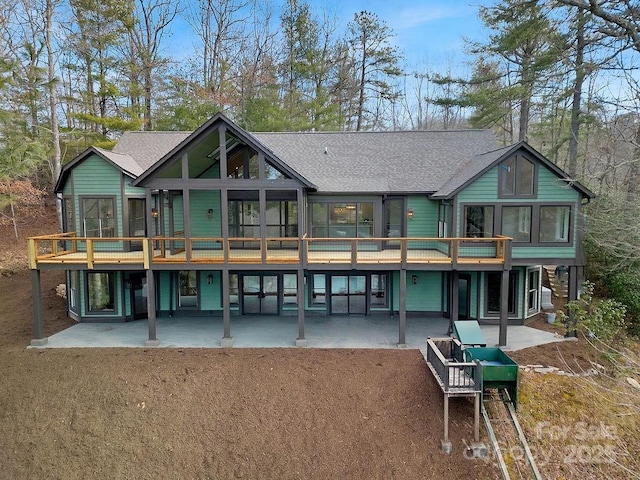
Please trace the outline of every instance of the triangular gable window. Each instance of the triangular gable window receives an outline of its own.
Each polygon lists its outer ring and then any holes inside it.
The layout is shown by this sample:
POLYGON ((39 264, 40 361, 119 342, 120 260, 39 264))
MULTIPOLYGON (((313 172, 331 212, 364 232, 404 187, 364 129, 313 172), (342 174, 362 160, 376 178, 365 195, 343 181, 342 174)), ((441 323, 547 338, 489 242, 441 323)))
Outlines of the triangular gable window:
POLYGON ((268 180, 277 180, 288 179, 289 177, 277 168, 270 163, 265 161, 265 178, 268 180))

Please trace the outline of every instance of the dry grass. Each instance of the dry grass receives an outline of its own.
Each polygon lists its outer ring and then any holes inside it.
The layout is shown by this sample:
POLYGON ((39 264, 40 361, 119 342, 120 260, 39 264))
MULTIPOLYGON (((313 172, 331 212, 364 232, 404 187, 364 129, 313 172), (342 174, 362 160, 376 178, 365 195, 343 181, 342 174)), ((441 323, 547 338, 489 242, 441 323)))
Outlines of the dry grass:
POLYGON ((640 449, 640 391, 629 382, 628 378, 639 380, 640 372, 637 354, 633 353, 639 351, 640 342, 632 343, 608 364, 599 375, 572 377, 549 374, 526 373, 522 375, 519 391, 519 419, 525 431, 541 471, 546 478, 563 479, 593 479, 597 478, 622 479, 640 478, 640 460, 636 454, 640 449))

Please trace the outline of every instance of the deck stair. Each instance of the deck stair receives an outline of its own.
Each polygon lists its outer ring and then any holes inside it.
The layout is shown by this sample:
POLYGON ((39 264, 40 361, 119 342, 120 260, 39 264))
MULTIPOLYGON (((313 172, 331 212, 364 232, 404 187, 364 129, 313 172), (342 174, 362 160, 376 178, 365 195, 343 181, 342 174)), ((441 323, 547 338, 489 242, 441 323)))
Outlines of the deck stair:
POLYGON ((567 273, 564 274, 564 281, 560 282, 557 277, 556 272, 557 265, 544 265, 544 270, 548 279, 549 285, 552 291, 553 296, 557 298, 566 299, 568 295, 568 288, 567 273))

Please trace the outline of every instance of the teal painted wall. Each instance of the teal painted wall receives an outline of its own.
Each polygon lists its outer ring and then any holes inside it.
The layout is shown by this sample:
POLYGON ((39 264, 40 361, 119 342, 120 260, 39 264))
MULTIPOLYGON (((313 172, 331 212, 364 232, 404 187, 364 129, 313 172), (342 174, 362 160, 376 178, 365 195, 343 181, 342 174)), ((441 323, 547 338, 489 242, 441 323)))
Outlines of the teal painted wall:
MULTIPOLYGON (((442 281, 443 272, 419 271, 407 271, 406 310, 412 312, 441 312, 443 309, 442 300, 443 296, 442 281), (414 275, 417 277, 417 283, 413 284, 412 279, 414 275)), ((392 272, 393 292, 393 310, 399 310, 399 272, 392 272)))
MULTIPOLYGON (((560 179, 552 172, 538 162, 537 190, 538 194, 536 199, 524 198, 498 198, 498 167, 494 167, 460 192, 456 198, 455 236, 462 236, 462 224, 464 213, 461 205, 465 203, 504 204, 526 204, 547 203, 570 204, 572 208, 572 215, 571 226, 573 239, 577 238, 577 232, 576 211, 581 200, 578 192, 560 179)), ((575 241, 574 244, 565 246, 533 246, 525 245, 521 246, 517 243, 513 243, 512 255, 514 259, 523 258, 573 258, 576 254, 575 241)), ((534 210, 533 215, 537 214, 534 210)))
POLYGON ((125 185, 125 194, 129 196, 144 197, 145 195, 145 189, 140 187, 135 187, 131 186, 131 183, 135 180, 127 176, 124 177, 125 185))
POLYGON ((438 217, 438 203, 430 200, 423 196, 408 196, 406 208, 413 211, 413 218, 407 219, 407 233, 408 237, 437 237, 438 217))
POLYGON ((190 190, 190 211, 191 233, 191 237, 221 237, 221 220, 220 191, 190 190), (213 209, 213 216, 210 220, 208 216, 208 209, 213 209))
POLYGON ((76 217, 76 222, 75 229, 78 234, 83 231, 79 197, 96 195, 103 196, 116 196, 117 236, 123 236, 122 222, 121 173, 117 168, 102 159, 96 155, 92 155, 75 167, 68 183, 65 186, 65 193, 70 186, 69 183, 73 182, 73 191, 75 195, 74 202, 74 209, 76 217))
MULTIPOLYGON (((159 272, 158 279, 158 291, 159 297, 158 306, 159 310, 164 311, 168 311, 170 308, 170 284, 171 272, 163 271, 159 272)), ((174 309, 175 307, 175 301, 174 303, 174 309)))
POLYGON ((205 310, 222 311, 221 293, 222 289, 221 280, 221 272, 217 271, 200 271, 200 309, 205 310), (208 285, 207 278, 210 274, 212 277, 212 283, 208 285))

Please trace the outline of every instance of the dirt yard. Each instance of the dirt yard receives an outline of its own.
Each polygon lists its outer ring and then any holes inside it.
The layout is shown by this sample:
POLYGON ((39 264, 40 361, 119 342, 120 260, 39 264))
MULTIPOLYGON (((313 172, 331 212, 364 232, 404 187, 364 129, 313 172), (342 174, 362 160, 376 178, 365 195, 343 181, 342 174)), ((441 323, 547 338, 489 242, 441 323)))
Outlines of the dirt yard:
MULTIPOLYGON (((0 325, 0 477, 10 479, 161 478, 203 479, 208 478, 347 478, 351 479, 392 478, 489 479, 498 477, 493 466, 467 458, 466 445, 472 438, 472 403, 462 400, 453 402, 451 426, 454 451, 450 457, 439 450, 443 428, 441 395, 418 351, 366 350, 261 349, 244 350, 92 349, 50 350, 25 349, 31 338, 29 271, 22 270, 9 277, 0 277, 0 302, 3 306, 0 325)), ((45 322, 47 335, 73 323, 64 316, 64 301, 54 295, 55 285, 63 280, 60 272, 43 272, 45 322)))

